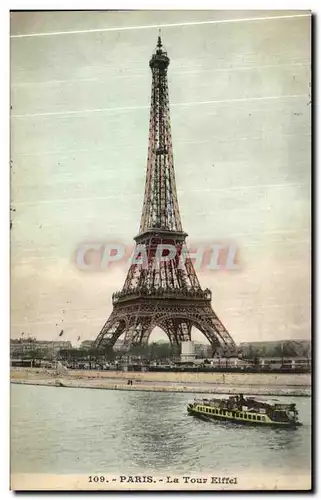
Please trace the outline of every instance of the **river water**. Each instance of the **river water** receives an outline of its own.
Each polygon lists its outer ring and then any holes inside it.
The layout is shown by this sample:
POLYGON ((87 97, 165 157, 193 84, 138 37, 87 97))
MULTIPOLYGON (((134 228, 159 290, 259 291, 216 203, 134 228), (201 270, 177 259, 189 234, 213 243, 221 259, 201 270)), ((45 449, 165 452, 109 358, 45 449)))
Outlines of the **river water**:
MULTIPOLYGON (((234 474, 249 470, 261 472, 276 470, 284 474, 308 472, 310 468, 311 448, 311 399, 304 397, 290 398, 297 406, 303 426, 297 429, 278 429, 243 426, 227 423, 204 422, 187 415, 186 404, 196 395, 183 393, 136 392, 84 389, 75 389, 11 384, 11 473, 91 474, 104 473, 138 474, 142 473, 161 474, 212 473, 219 470, 221 474, 234 474)), ((288 402, 288 398, 277 398, 281 401, 288 402)))

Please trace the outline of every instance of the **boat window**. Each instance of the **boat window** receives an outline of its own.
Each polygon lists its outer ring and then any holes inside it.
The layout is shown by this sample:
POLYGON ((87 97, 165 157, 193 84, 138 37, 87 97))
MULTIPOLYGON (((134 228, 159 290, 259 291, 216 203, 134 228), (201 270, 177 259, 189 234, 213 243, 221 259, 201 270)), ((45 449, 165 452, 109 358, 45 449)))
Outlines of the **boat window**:
POLYGON ((257 416, 257 420, 261 421, 259 420, 261 420, 261 416, 257 416))

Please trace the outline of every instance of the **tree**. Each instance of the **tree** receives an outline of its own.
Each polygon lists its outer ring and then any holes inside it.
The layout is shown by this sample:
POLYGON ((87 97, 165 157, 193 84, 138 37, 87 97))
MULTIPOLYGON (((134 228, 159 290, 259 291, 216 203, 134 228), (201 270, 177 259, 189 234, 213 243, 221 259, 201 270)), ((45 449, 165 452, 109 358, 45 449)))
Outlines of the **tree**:
POLYGON ((246 358, 251 360, 255 361, 255 360, 258 356, 258 352, 257 348, 256 348, 251 344, 249 344, 245 355, 246 358))
POLYGON ((295 344, 291 342, 287 342, 282 344, 282 350, 281 348, 282 353, 282 357, 293 357, 297 356, 297 348, 295 344))
POLYGON ((139 356, 148 357, 149 350, 148 345, 138 344, 134 345, 129 349, 129 350, 127 354, 130 356, 139 356))

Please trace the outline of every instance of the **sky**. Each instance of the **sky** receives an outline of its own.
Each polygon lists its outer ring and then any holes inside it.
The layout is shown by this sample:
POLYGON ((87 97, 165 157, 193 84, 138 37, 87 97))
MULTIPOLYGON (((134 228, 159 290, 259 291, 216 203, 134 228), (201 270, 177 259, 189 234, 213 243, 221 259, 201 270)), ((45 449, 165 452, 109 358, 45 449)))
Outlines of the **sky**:
MULTIPOLYGON (((111 295, 123 286, 128 267, 125 262, 100 271, 90 272, 79 269, 74 258, 77 251, 86 242, 116 243, 131 246, 139 228, 144 191, 147 155, 151 72, 148 64, 161 26, 163 43, 171 60, 169 68, 169 89, 175 172, 181 217, 189 246, 232 243, 238 249, 238 270, 197 270, 201 285, 212 290, 212 306, 236 342, 287 339, 309 339, 311 326, 310 225, 311 193, 310 18, 307 11, 220 11, 36 12, 11 12, 11 201, 12 213, 11 248, 11 336, 17 338, 23 332, 41 339, 56 339, 63 328, 65 340, 94 339, 112 310, 111 295)), ((163 338, 156 329, 150 340, 163 338)), ((193 332, 194 340, 205 339, 199 332, 193 332)))

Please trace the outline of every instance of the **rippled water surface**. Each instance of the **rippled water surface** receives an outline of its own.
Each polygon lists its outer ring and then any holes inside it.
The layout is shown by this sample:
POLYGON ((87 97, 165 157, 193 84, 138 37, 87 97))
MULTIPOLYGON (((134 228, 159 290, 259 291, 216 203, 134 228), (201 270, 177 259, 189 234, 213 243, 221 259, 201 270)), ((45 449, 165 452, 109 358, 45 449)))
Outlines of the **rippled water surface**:
MULTIPOLYGON (((286 474, 295 471, 308 471, 310 467, 311 443, 311 398, 290 398, 296 403, 303 426, 297 429, 278 429, 243 426, 227 423, 204 422, 187 415, 186 404, 195 398, 193 394, 145 392, 135 392, 31 386, 13 384, 11 390, 11 472, 48 473, 137 473, 141 472, 182 474, 193 471, 207 473, 216 470, 228 474, 250 469, 266 471, 272 468, 286 474)), ((277 398, 287 403, 288 398, 277 398)))

